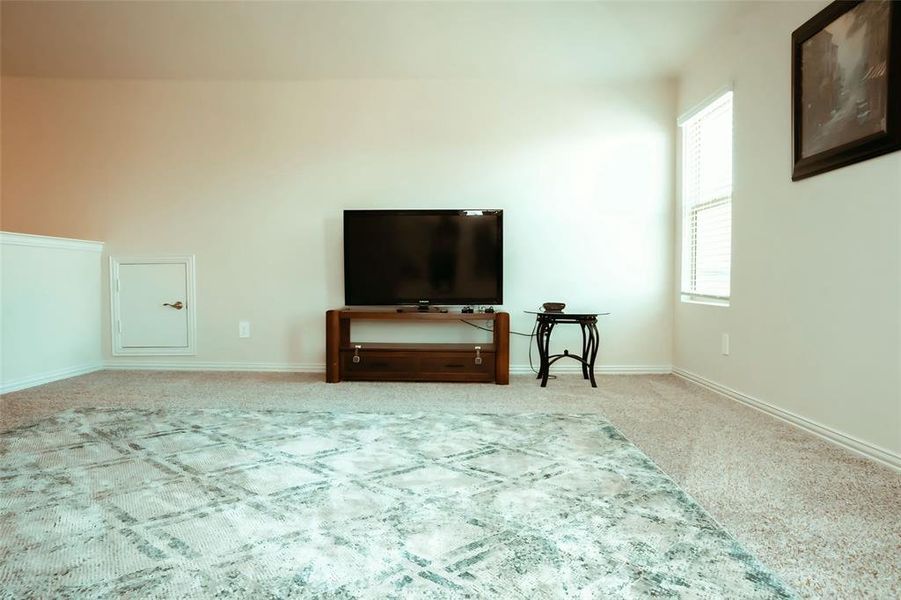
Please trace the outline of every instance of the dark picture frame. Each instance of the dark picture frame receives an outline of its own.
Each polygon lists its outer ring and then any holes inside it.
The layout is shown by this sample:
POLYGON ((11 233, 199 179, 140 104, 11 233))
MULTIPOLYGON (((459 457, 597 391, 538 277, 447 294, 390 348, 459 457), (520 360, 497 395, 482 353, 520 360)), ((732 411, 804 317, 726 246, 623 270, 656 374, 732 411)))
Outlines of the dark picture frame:
POLYGON ((792 78, 793 182, 901 149, 901 4, 887 0, 834 1, 792 33, 792 78))

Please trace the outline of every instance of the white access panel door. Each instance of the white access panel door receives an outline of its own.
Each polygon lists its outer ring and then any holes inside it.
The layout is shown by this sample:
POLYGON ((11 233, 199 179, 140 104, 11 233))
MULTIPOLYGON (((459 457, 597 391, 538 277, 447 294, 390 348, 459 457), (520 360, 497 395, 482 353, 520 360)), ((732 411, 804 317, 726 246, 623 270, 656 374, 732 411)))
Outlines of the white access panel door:
POLYGON ((179 354, 194 354, 194 280, 193 257, 169 258, 111 259, 111 280, 113 324, 113 353, 117 355, 138 354, 168 355, 179 354))

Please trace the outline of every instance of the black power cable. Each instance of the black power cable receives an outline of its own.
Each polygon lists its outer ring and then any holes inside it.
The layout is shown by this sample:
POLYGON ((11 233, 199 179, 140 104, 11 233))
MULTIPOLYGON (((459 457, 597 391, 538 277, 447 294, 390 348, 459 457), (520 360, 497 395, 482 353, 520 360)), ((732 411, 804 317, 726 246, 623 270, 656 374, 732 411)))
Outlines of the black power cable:
MULTIPOLYGON (((529 361, 530 369, 533 373, 538 374, 538 371, 534 369, 532 355, 532 347, 531 338, 535 338, 538 324, 537 319, 531 333, 526 333, 510 331, 511 334, 530 338, 529 349, 529 361)), ((493 328, 484 327, 463 319, 460 319, 461 322, 475 328, 493 333, 493 328)), ((548 377, 555 379, 557 376, 551 375, 548 377)))

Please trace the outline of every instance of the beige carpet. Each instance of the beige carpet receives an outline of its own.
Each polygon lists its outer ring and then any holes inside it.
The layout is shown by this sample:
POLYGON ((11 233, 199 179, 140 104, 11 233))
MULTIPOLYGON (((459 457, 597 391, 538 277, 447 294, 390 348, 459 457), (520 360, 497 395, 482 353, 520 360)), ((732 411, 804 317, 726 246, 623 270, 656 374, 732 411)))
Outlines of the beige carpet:
POLYGON ((599 378, 599 388, 593 391, 579 378, 565 375, 541 390, 531 377, 514 377, 510 386, 451 384, 389 384, 349 383, 326 385, 319 376, 283 374, 101 372, 7 395, 0 398, 0 430, 27 424, 69 408, 84 407, 192 408, 199 407, 263 409, 402 412, 435 411, 507 413, 534 412, 598 413, 605 416, 671 476, 748 549, 801 594, 808 597, 885 598, 901 596, 901 474, 858 457, 781 422, 671 376, 608 376, 599 378))

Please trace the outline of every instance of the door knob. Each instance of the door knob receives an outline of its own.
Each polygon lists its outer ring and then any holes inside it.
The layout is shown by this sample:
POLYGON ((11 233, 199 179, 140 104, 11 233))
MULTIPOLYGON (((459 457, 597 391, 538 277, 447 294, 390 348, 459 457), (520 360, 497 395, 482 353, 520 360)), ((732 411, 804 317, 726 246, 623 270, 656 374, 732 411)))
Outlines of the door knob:
POLYGON ((181 301, 177 301, 174 303, 164 303, 163 306, 168 306, 176 309, 177 310, 181 310, 184 306, 184 305, 181 301))

